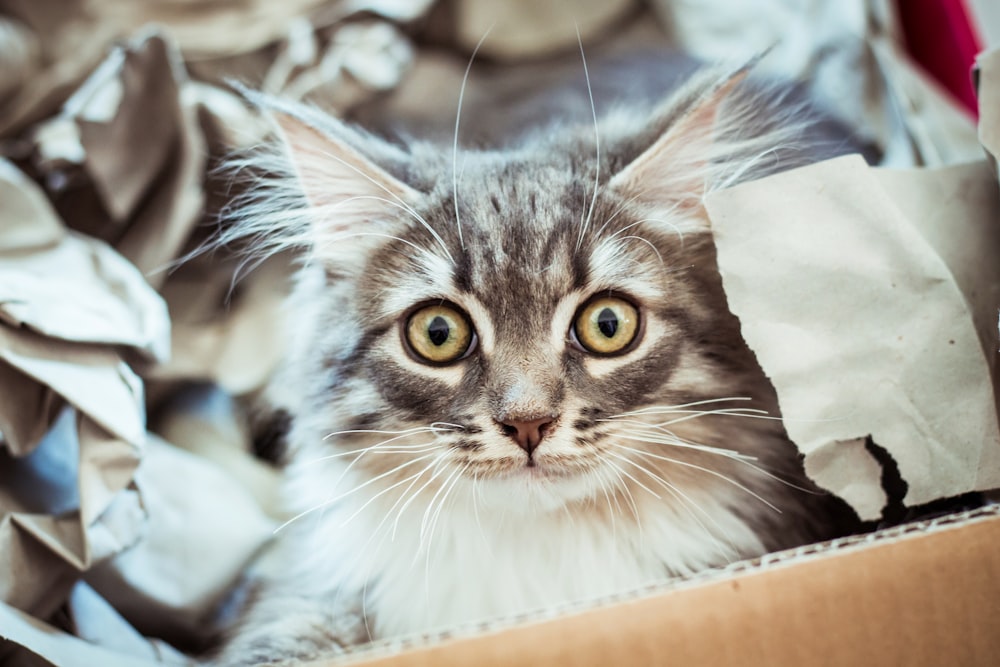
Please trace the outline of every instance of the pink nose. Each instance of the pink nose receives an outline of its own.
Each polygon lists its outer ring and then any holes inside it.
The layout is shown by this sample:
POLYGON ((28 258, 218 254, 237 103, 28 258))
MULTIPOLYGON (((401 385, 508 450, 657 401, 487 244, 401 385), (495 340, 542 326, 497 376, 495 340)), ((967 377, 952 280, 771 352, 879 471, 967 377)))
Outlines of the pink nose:
POLYGON ((543 417, 538 419, 528 420, 507 420, 500 423, 502 430, 530 455, 540 442, 555 420, 551 417, 543 417))

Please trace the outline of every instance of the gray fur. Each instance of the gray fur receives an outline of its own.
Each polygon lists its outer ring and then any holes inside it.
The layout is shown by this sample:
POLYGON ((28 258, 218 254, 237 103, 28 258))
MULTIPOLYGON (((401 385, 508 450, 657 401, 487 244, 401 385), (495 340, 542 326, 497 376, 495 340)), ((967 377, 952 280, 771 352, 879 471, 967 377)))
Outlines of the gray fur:
MULTIPOLYGON (((614 181, 731 80, 733 72, 696 72, 688 59, 652 60, 648 53, 639 60, 595 68, 600 164, 588 98, 573 84, 539 96, 537 84, 481 109, 463 110, 468 140, 453 162, 449 136, 429 128, 427 138, 386 140, 297 105, 261 99, 282 121, 292 163, 273 155, 261 164, 274 175, 246 206, 239 234, 261 235, 260 252, 297 245, 304 249, 304 268, 290 306, 295 330, 282 380, 293 421, 287 491, 293 510, 307 516, 280 533, 288 570, 264 586, 222 657, 225 664, 304 659, 330 654, 381 633, 378 607, 368 608, 365 597, 383 595, 379 573, 368 573, 363 595, 345 585, 331 591, 311 566, 318 541, 308 522, 313 510, 350 502, 403 500, 407 491, 388 488, 403 472, 337 501, 338 470, 322 458, 358 451, 352 473, 367 481, 408 460, 405 450, 380 458, 359 453, 388 436, 337 432, 375 429, 390 432, 441 423, 430 437, 442 458, 420 503, 432 494, 485 478, 515 473, 526 464, 520 449, 504 450, 504 422, 547 415, 563 448, 548 454, 539 446, 537 464, 565 475, 597 474, 616 451, 623 415, 655 406, 679 406, 737 396, 772 417, 778 414, 774 393, 739 334, 739 321, 729 312, 715 264, 714 247, 697 191, 674 191, 666 185, 614 181), (594 293, 619 293, 640 305, 645 328, 636 351, 612 361, 607 372, 567 337, 552 341, 553 313, 576 293, 582 303, 594 293), (336 144, 337 155, 358 155, 389 174, 393 190, 373 219, 367 206, 356 220, 344 220, 316 187, 296 140, 304 123, 336 144), (400 341, 406 312, 427 299, 479 304, 470 317, 479 329, 480 347, 441 376, 416 368, 400 341), (604 85, 623 70, 647 73, 623 86, 604 85)), ((629 446, 683 460, 682 466, 625 452, 648 469, 649 485, 660 475, 690 494, 730 494, 734 484, 781 507, 779 515, 751 498, 710 509, 748 527, 756 537, 724 555, 659 565, 663 577, 810 541, 838 533, 840 505, 811 488, 778 420, 705 413, 671 427, 682 437, 674 447, 629 441, 629 446), (753 468, 736 459, 682 446, 682 441, 757 457, 753 468)), ((852 146, 833 124, 821 122, 790 88, 750 81, 727 93, 701 157, 674 165, 661 155, 663 183, 701 182, 720 187, 813 160, 852 146)), ((600 524, 642 490, 619 474, 602 509, 599 496, 567 501, 561 510, 577 520, 600 524)), ((663 495, 662 514, 680 513, 681 497, 663 495)), ((548 513, 542 506, 519 517, 528 526, 548 513)), ((355 183, 362 197, 371 197, 371 178, 355 183)), ((572 562, 547 577, 575 577, 572 562)), ((634 419, 661 423, 671 416, 640 416, 634 419)), ((387 541, 405 559, 410 548, 387 541)), ((357 558, 370 552, 362 539, 357 558)), ((615 520, 629 524, 627 509, 615 520)))

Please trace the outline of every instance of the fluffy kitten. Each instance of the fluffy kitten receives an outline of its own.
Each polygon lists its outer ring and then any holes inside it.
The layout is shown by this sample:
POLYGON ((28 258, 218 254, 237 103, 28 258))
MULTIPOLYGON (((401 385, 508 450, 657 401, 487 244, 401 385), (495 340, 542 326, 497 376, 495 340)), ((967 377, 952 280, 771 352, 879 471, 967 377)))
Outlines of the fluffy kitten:
POLYGON ((225 663, 277 662, 333 654, 344 646, 605 595, 829 536, 839 504, 811 489, 782 427, 772 389, 740 337, 739 322, 727 309, 702 198, 706 191, 814 159, 820 138, 807 110, 784 88, 746 83, 744 73, 709 71, 692 75, 655 105, 648 90, 599 105, 592 118, 587 89, 548 91, 543 114, 531 112, 531 95, 507 107, 466 110, 462 123, 488 119, 477 135, 492 143, 467 147, 420 139, 390 142, 305 107, 261 99, 277 121, 280 155, 261 158, 269 176, 262 177, 239 232, 259 237, 261 252, 301 244, 307 255, 292 300, 294 330, 282 383, 293 398, 286 497, 297 517, 278 533, 282 575, 263 584, 222 657, 225 663))

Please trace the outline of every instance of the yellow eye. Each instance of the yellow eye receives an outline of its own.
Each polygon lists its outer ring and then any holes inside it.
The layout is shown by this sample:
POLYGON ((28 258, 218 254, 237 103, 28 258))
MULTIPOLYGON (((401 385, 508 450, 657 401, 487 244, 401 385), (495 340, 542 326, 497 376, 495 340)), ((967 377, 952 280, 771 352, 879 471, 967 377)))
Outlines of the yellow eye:
POLYGON ((445 304, 426 306, 415 311, 407 321, 405 329, 406 340, 410 348, 419 360, 432 364, 445 364, 458 360, 470 349, 474 339, 474 333, 466 316, 455 307, 445 304))
POLYGON ((637 309, 630 302, 618 297, 609 296, 593 299, 584 306, 577 316, 574 325, 575 338, 585 350, 598 355, 613 355, 623 352, 635 339, 638 332, 639 316, 637 309))

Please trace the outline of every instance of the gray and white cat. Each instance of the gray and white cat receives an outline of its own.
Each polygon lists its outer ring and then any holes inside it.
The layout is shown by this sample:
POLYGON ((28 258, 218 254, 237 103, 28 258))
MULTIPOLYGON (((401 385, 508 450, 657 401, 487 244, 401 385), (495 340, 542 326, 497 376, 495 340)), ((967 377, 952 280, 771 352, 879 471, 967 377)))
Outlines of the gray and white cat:
POLYGON ((220 659, 227 664, 276 662, 335 654, 345 646, 602 596, 835 534, 841 505, 810 487, 781 425, 774 392, 740 337, 740 323, 728 310, 716 265, 710 226, 701 202, 706 192, 846 149, 787 87, 748 82, 744 72, 691 71, 690 61, 644 59, 638 66, 674 83, 669 91, 620 76, 620 65, 595 70, 594 79, 629 83, 601 93, 594 107, 586 86, 549 87, 463 112, 480 144, 459 146, 457 138, 386 140, 303 106, 263 99, 278 126, 277 152, 253 160, 265 169, 238 232, 259 238, 259 253, 301 245, 306 257, 292 299, 294 330, 282 383, 292 400, 286 494, 295 518, 278 533, 282 575, 263 583, 220 659))

